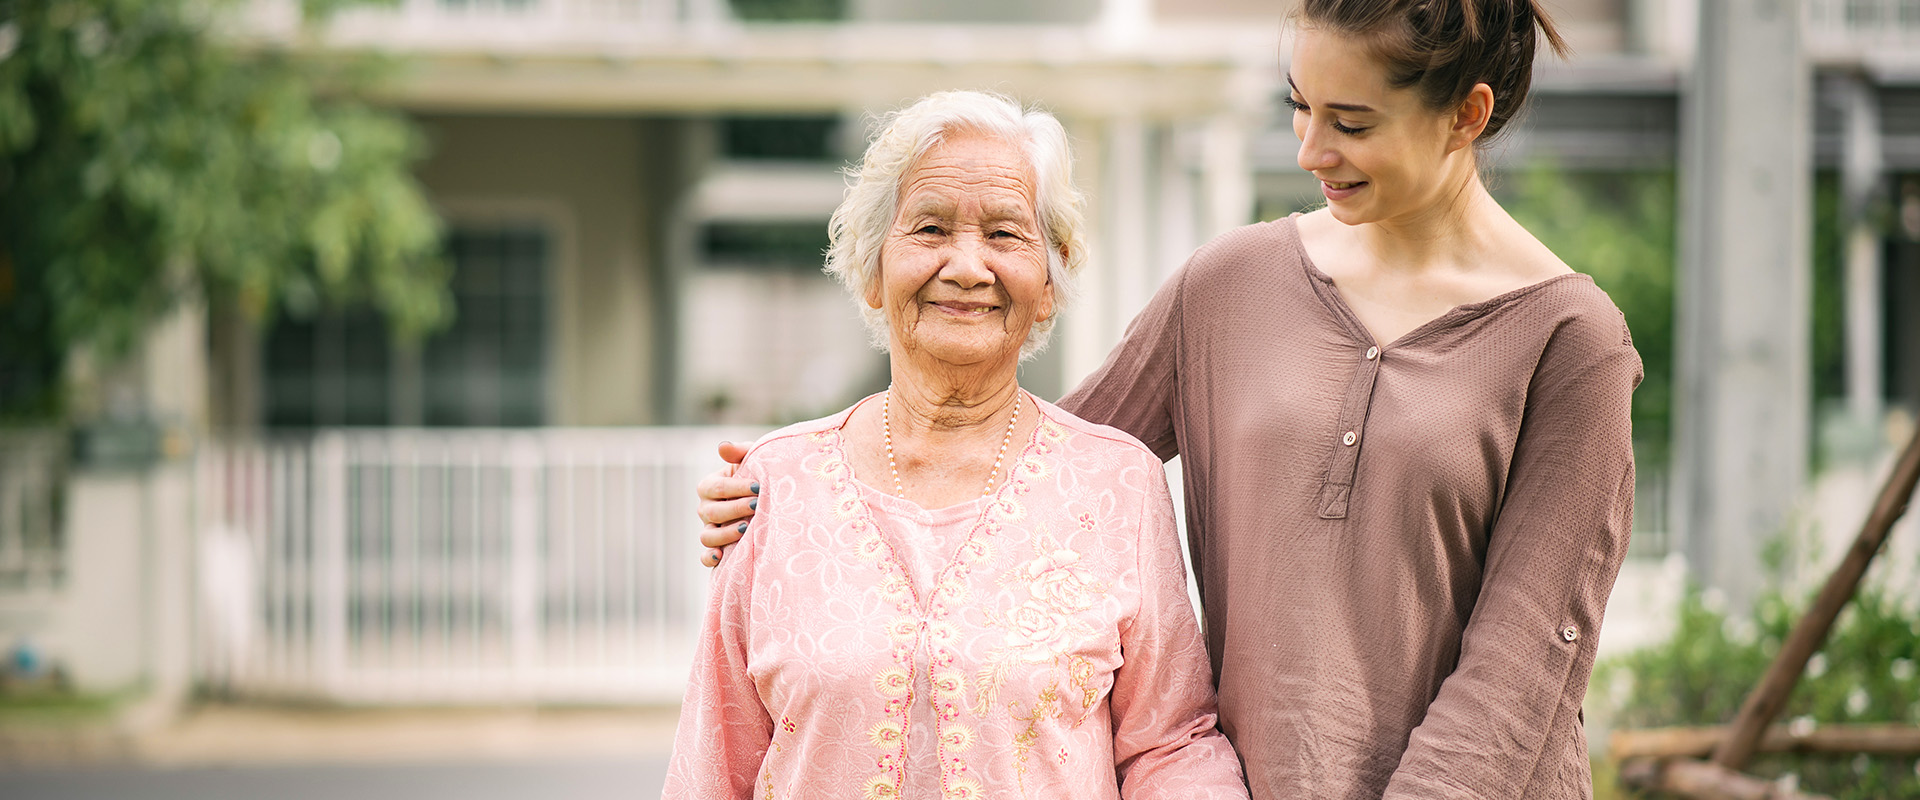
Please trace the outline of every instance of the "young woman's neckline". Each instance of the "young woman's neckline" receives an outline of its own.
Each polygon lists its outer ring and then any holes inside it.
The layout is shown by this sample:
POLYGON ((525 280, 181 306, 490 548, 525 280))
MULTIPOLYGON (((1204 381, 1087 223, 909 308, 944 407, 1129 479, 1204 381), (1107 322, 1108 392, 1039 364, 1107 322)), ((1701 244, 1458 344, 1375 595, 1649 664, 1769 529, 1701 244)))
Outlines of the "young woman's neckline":
POLYGON ((1349 305, 1335 279, 1316 264, 1307 250, 1299 226, 1300 213, 1296 212, 1283 219, 1291 230, 1294 250, 1307 275, 1325 290, 1320 293, 1323 300, 1343 322, 1351 335, 1366 345, 1377 347, 1384 352, 1408 345, 1435 333, 1455 327, 1562 281, 1584 279, 1591 283, 1591 276, 1576 271, 1555 275, 1479 300, 1456 305, 1434 317, 1409 329, 1389 342, 1380 342, 1349 305))
POLYGON ((1034 409, 1036 420, 1017 453, 1010 452, 992 491, 941 507, 928 508, 909 498, 900 497, 864 479, 854 467, 846 429, 860 406, 881 396, 885 391, 872 394, 855 403, 831 429, 835 435, 833 444, 847 465, 849 476, 870 508, 877 504, 887 506, 895 512, 909 514, 924 523, 939 521, 964 510, 970 513, 999 495, 1012 483, 1015 466, 1023 461, 1037 442, 1040 430, 1050 412, 1029 392, 1020 387, 1023 404, 1034 409))

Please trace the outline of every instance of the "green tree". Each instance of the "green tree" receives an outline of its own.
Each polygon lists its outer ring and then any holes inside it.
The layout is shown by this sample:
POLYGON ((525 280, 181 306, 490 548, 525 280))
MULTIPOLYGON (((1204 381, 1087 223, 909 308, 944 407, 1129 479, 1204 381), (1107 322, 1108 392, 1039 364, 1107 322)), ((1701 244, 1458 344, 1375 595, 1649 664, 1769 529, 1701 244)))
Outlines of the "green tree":
MULTIPOLYGON (((366 302, 383 312, 403 334, 425 332, 450 313, 437 219, 409 168, 421 155, 421 139, 403 117, 360 100, 378 73, 363 60, 326 57, 288 43, 243 43, 235 31, 238 0, 0 0, 0 416, 57 416, 63 365, 73 348, 118 354, 184 298, 197 297, 260 318, 285 309, 301 314, 327 302, 366 302)), ((353 0, 304 0, 303 31, 353 0)))
POLYGON ((1670 445, 1674 342, 1674 288, 1676 252, 1676 187, 1673 172, 1573 172, 1541 167, 1514 173, 1498 192, 1512 215, 1574 269, 1589 274, 1623 311, 1646 374, 1634 397, 1633 418, 1637 452, 1650 463, 1665 463, 1670 445))

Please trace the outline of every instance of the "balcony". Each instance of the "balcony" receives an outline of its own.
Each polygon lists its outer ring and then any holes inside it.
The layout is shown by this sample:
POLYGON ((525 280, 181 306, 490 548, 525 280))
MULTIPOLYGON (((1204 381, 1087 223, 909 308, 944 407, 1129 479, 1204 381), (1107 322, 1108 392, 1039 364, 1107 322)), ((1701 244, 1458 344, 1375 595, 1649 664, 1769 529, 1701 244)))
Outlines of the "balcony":
POLYGON ((1808 0, 1805 7, 1806 23, 1804 44, 1809 58, 1817 65, 1849 66, 1863 68, 1878 78, 1908 81, 1920 80, 1920 0, 1808 0))

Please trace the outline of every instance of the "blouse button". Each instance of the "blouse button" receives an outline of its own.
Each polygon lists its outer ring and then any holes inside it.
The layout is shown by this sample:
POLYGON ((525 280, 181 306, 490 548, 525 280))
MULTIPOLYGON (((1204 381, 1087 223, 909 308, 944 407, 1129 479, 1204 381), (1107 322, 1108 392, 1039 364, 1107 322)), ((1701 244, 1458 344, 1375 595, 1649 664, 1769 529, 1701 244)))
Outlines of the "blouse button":
POLYGON ((1580 637, 1579 629, 1575 626, 1570 624, 1562 628, 1560 633, 1563 640, 1570 643, 1575 641, 1580 637))
POLYGON ((1348 431, 1343 435, 1342 440, 1343 444, 1347 446, 1351 446, 1355 444, 1357 440, 1357 433, 1353 431, 1348 431))
POLYGON ((1370 346, 1365 354, 1365 358, 1370 361, 1376 359, 1379 355, 1379 348, 1376 346, 1370 346))

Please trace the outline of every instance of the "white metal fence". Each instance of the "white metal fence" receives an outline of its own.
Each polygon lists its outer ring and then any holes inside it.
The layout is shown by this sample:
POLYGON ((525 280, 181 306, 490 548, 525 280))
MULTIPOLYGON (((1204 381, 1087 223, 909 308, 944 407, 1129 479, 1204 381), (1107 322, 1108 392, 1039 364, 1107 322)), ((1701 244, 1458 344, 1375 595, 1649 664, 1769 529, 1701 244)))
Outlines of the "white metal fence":
POLYGON ((65 581, 65 559, 60 496, 65 484, 67 440, 59 430, 14 430, 0 432, 0 590, 12 594, 48 593, 61 588, 65 581))
POLYGON ((720 439, 750 440, 755 432, 730 428, 583 430, 383 430, 328 432, 309 437, 208 446, 200 457, 201 677, 213 689, 247 697, 302 697, 356 703, 635 702, 678 700, 708 581, 694 539, 693 484, 719 464, 711 448, 720 439))

